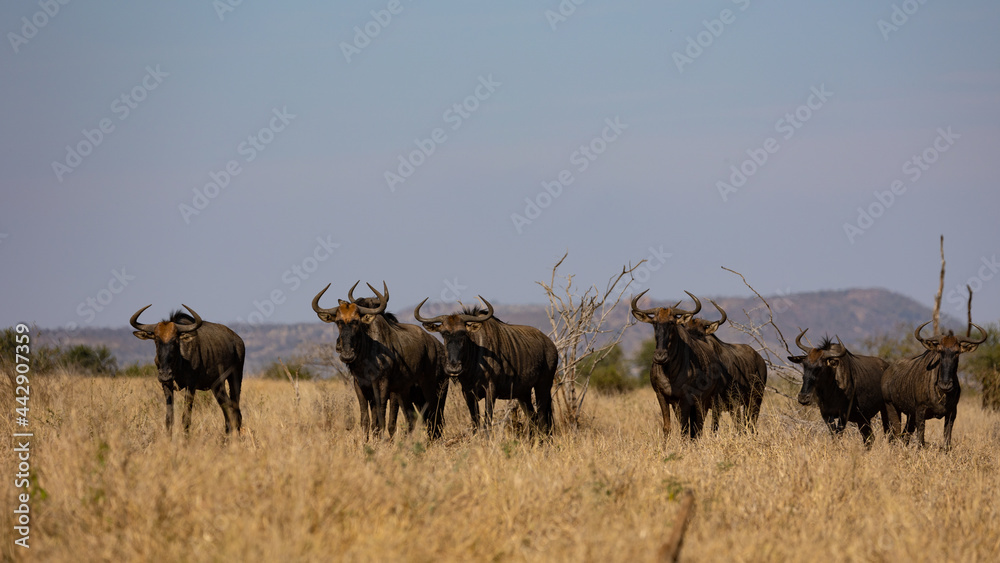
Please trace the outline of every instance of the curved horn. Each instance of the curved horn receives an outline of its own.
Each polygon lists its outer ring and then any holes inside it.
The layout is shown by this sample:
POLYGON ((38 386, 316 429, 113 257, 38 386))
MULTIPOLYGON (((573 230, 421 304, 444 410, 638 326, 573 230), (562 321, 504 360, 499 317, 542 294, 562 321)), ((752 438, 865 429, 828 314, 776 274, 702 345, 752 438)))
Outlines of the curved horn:
POLYGON ((426 298, 416 306, 413 313, 415 320, 421 323, 438 323, 443 322, 445 315, 439 315, 430 319, 426 319, 420 316, 419 311, 420 309, 429 298, 426 298))
POLYGON ((655 314, 656 309, 640 309, 638 306, 638 300, 650 290, 647 289, 632 298, 631 303, 631 312, 636 319, 643 322, 652 323, 649 317, 655 314))
POLYGON ((152 306, 151 304, 144 307, 139 310, 131 317, 130 321, 130 325, 138 330, 150 333, 154 331, 156 324, 139 324, 138 321, 139 316, 147 309, 152 306))
MULTIPOLYGON (((370 314, 375 315, 383 313, 386 309, 388 300, 388 291, 385 283, 383 280, 384 291, 384 295, 379 293, 371 284, 367 284, 379 300, 379 307, 374 308, 363 307, 357 304, 358 311, 362 314, 370 314)), ((349 300, 351 297, 351 293, 349 291, 349 300)), ((351 298, 352 304, 355 301, 351 298)))
POLYGON ((803 345, 801 341, 802 337, 804 336, 808 329, 802 330, 795 340, 795 343, 800 349, 808 354, 812 351, 812 348, 809 348, 803 345))
POLYGON ((840 358, 846 355, 847 351, 846 346, 844 346, 839 336, 836 336, 838 344, 842 347, 842 352, 838 354, 833 354, 829 352, 825 353, 824 356, 827 359, 833 359, 840 358))
POLYGON ((914 336, 919 342, 923 343, 925 340, 920 335, 921 330, 928 324, 929 324, 933 321, 927 321, 919 326, 914 332, 914 336))
POLYGON ((688 314, 693 316, 697 314, 701 310, 702 306, 700 300, 696 296, 685 290, 685 291, 689 296, 695 303, 695 309, 692 311, 688 311, 680 309, 674 308, 672 310, 673 315, 683 315, 688 314))
POLYGON ((312 308, 317 314, 324 313, 330 314, 334 314, 337 308, 326 309, 319 307, 319 301, 322 296, 329 288, 331 284, 327 283, 329 284, 321 290, 312 300, 312 308))
POLYGON ((177 331, 180 333, 192 332, 195 331, 202 326, 203 322, 202 318, 192 309, 186 305, 182 304, 182 306, 190 312, 195 321, 195 325, 179 324, 175 324, 177 331))
POLYGON ((983 338, 979 340, 972 340, 968 338, 961 338, 960 340, 964 342, 968 342, 969 343, 978 345, 983 343, 987 340, 988 336, 988 332, 978 325, 973 323, 969 323, 983 334, 983 338))
POLYGON ((355 299, 353 297, 353 291, 360 282, 360 280, 359 280, 349 289, 348 294, 348 299, 351 303, 355 303, 355 299))
POLYGON ((459 319, 464 322, 484 322, 493 317, 494 310, 491 304, 480 295, 478 297, 486 306, 488 310, 486 313, 478 315, 471 315, 463 314, 459 315, 459 319))
POLYGON ((719 326, 723 325, 726 321, 728 317, 725 311, 713 300, 709 299, 709 300, 717 310, 721 313, 722 317, 718 322, 717 320, 719 326))

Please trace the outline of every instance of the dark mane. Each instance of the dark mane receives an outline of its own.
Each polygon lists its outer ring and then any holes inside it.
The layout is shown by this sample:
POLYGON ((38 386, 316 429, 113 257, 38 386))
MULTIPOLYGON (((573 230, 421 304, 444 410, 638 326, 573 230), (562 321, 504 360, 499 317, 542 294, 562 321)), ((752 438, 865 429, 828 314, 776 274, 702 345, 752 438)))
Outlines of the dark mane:
POLYGON ((187 313, 183 312, 179 310, 174 310, 176 311, 171 312, 168 318, 170 323, 171 322, 178 324, 195 324, 195 320, 192 316, 187 313))
MULTIPOLYGON (((462 314, 473 315, 480 315, 488 313, 488 309, 485 308, 480 305, 467 305, 462 308, 462 314)), ((503 324, 507 324, 501 320, 494 315, 491 319, 503 324)))
MULTIPOLYGON (((359 298, 354 301, 356 305, 367 308, 377 308, 380 304, 379 299, 375 297, 365 297, 363 298, 359 298)), ((399 323, 397 317, 392 313, 386 312, 381 314, 390 325, 398 325, 399 323)))
POLYGON ((830 350, 835 343, 832 338, 826 335, 821 342, 820 346, 817 347, 818 350, 823 350, 825 351, 830 350))

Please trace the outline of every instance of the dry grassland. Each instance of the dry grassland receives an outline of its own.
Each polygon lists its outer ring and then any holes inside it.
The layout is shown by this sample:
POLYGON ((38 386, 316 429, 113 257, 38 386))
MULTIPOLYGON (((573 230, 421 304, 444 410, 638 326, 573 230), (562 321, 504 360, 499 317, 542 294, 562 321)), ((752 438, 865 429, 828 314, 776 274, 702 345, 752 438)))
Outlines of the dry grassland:
MULTIPOLYGON (((39 479, 32 498, 31 550, 14 547, 12 525, 0 527, 2 559, 55 561, 653 561, 676 519, 682 490, 693 489, 697 501, 680 560, 691 561, 1000 561, 999 469, 1000 417, 967 398, 960 406, 951 453, 940 451, 942 421, 928 422, 928 448, 921 450, 888 444, 883 436, 866 452, 855 429, 835 441, 818 422, 816 413, 769 393, 756 436, 737 435, 726 417, 720 432, 692 443, 674 435, 664 444, 659 431, 657 402, 649 389, 613 397, 590 395, 586 425, 572 432, 559 422, 554 438, 539 444, 508 428, 487 439, 469 434, 468 413, 454 388, 449 399, 445 438, 428 445, 419 434, 366 443, 361 436, 354 393, 340 382, 302 383, 299 402, 288 382, 246 380, 243 395, 245 435, 224 443, 221 412, 208 393, 199 393, 189 437, 164 435, 162 395, 153 380, 96 379, 63 375, 33 378, 31 403, 32 463, 39 479)), ((14 456, 9 446, 0 453, 5 492, 0 500, 4 523, 12 521, 14 456)), ((14 410, 12 395, 2 381, 3 409, 14 410)), ((7 437, 16 431, 10 416, 0 421, 7 437)))

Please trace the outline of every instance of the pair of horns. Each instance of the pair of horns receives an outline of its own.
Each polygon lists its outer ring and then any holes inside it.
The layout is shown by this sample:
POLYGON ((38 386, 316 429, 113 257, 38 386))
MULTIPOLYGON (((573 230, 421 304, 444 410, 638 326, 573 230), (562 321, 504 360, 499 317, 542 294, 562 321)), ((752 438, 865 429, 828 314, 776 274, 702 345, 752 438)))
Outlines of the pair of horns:
MULTIPOLYGON (((824 353, 823 357, 827 359, 834 359, 842 357, 847 354, 846 346, 844 346, 839 336, 836 336, 838 344, 841 346, 842 351, 838 354, 828 351, 824 353)), ((801 331, 801 333, 795 338, 795 343, 801 350, 807 354, 811 353, 814 349, 814 348, 803 345, 801 341, 802 338, 808 330, 808 328, 801 331)))
MULTIPOLYGON (((639 321, 653 323, 652 318, 655 314, 658 308, 646 309, 640 309, 638 306, 638 300, 650 290, 648 289, 633 297, 631 301, 631 311, 634 317, 639 321)), ((670 309, 674 315, 694 315, 701 311, 702 306, 700 301, 696 296, 685 290, 685 293, 695 302, 695 308, 692 312, 676 308, 680 304, 680 300, 670 309)), ((722 313, 723 317, 719 324, 724 323, 727 317, 725 312, 712 300, 713 305, 722 313)))
MULTIPOLYGON (((200 328, 203 323, 202 318, 192 309, 186 305, 181 305, 190 312, 195 321, 195 325, 181 324, 175 323, 176 330, 180 333, 192 332, 200 328)), ((138 320, 141 314, 153 304, 150 304, 137 311, 130 319, 130 325, 140 331, 150 333, 154 332, 157 324, 139 324, 138 320)))
MULTIPOLYGON (((988 337, 987 331, 974 323, 969 323, 981 333, 982 338, 978 340, 974 340, 964 337, 957 337, 959 341, 978 345, 984 343, 988 337)), ((921 332, 924 327, 933 321, 927 321, 915 329, 914 336, 919 342, 924 343, 925 339, 921 337, 921 332)))
MULTIPOLYGON (((357 304, 353 294, 354 290, 360 282, 360 280, 350 288, 348 295, 349 302, 356 305, 358 310, 362 314, 370 314, 374 315, 381 314, 386 310, 389 294, 386 283, 383 280, 383 289, 384 293, 380 293, 370 284, 366 284, 379 300, 379 306, 374 308, 366 307, 357 304)), ((319 306, 319 301, 322 296, 329 288, 331 284, 329 284, 316 295, 312 301, 312 308, 317 314, 321 313, 334 314, 337 308, 324 309, 319 306)))
MULTIPOLYGON (((478 315, 462 314, 458 315, 459 320, 465 323, 472 322, 484 322, 493 317, 494 310, 491 304, 481 296, 477 296, 485 304, 488 309, 486 313, 482 313, 478 315)), ((439 323, 443 322, 447 315, 441 315, 428 319, 421 317, 419 313, 420 309, 429 298, 425 298, 414 310, 414 319, 421 323, 439 323)))

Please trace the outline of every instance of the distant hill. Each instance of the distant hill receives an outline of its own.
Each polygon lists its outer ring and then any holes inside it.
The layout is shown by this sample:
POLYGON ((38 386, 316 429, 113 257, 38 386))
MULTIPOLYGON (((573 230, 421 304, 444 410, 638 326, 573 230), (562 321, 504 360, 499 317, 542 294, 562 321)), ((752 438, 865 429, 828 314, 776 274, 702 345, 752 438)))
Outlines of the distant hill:
MULTIPOLYGON (((773 310, 776 323, 791 346, 798 327, 810 329, 809 336, 815 344, 824 334, 837 335, 848 345, 857 345, 865 338, 899 331, 903 326, 908 330, 931 318, 932 309, 910 298, 884 289, 872 288, 823 291, 766 297, 773 310)), ((333 344, 337 334, 335 326, 317 322, 282 325, 232 325, 233 329, 243 337, 247 347, 247 370, 252 373, 280 357, 285 359, 312 351, 316 344, 333 344)), ((87 328, 70 331, 60 329, 40 330, 41 343, 68 345, 82 344, 107 346, 117 358, 120 366, 152 362, 154 351, 152 343, 134 338, 130 326, 118 329, 87 328)), ((549 333, 551 327, 543 305, 513 305, 496 303, 496 317, 512 324, 528 324, 549 333)), ((756 324, 767 319, 766 309, 756 297, 712 297, 728 314, 731 321, 746 325, 749 314, 756 324)), ((647 326, 634 326, 626 330, 622 345, 627 355, 635 352, 643 341, 652 337, 652 331, 647 326)), ((719 331, 720 338, 730 341, 747 341, 746 337, 727 325, 719 331)), ((719 316, 705 296, 699 296, 704 304, 700 315, 713 320, 719 316)), ((622 301, 611 322, 621 324, 628 316, 628 301, 622 301)), ((412 305, 396 309, 401 322, 412 322, 412 305)), ((673 305, 679 297, 664 300, 644 301, 642 307, 673 305)), ((429 315, 443 313, 445 308, 429 306, 423 313, 429 315)), ((942 324, 956 326, 961 322, 957 320, 942 314, 942 324)), ((767 331, 768 341, 775 341, 767 331)))

